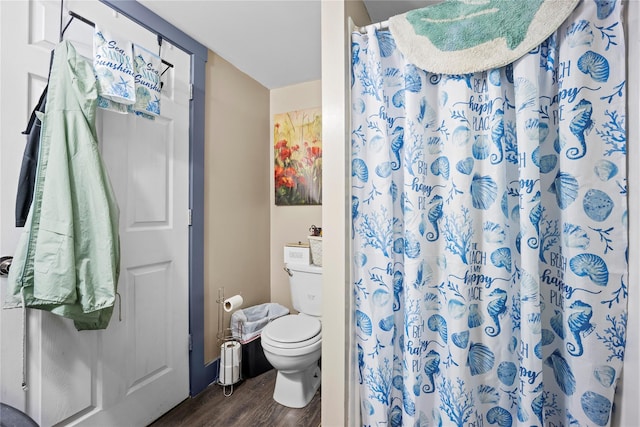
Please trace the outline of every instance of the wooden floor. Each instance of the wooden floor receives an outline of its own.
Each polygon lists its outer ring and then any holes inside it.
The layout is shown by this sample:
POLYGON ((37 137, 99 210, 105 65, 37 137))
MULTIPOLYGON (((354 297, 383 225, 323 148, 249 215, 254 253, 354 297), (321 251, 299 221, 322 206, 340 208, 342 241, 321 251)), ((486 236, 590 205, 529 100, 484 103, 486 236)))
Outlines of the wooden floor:
POLYGON ((223 396, 223 387, 218 385, 211 385, 204 391, 193 398, 188 399, 153 423, 149 427, 177 427, 181 426, 198 427, 212 426, 223 427, 273 426, 282 427, 319 427, 321 422, 320 391, 319 389, 310 403, 305 408, 295 409, 282 406, 273 400, 272 396, 275 384, 276 370, 272 369, 256 377, 247 379, 235 385, 231 396, 227 397, 223 396))

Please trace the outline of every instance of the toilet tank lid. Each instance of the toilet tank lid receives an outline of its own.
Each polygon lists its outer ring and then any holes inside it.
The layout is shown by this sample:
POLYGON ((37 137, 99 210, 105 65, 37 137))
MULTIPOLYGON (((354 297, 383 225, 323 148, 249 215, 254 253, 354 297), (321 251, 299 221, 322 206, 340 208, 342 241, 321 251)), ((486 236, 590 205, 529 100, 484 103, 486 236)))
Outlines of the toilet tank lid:
POLYGON ((289 269, 295 271, 314 273, 318 274, 322 274, 322 267, 310 264, 305 264, 287 263, 286 266, 289 269))
POLYGON ((317 319, 309 316, 293 315, 288 315, 276 319, 269 323, 263 330, 262 335, 274 341, 285 343, 292 343, 305 341, 317 335, 321 330, 321 322, 317 319))

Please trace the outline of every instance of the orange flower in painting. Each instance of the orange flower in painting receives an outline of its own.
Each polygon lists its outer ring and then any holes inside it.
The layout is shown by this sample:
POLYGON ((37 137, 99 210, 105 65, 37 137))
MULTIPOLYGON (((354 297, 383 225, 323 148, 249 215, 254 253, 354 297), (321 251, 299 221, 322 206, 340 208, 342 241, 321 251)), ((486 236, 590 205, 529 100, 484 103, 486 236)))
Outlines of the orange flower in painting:
POLYGON ((291 150, 285 147, 281 148, 278 155, 281 161, 285 161, 291 157, 291 150))
POLYGON ((286 147, 288 143, 286 139, 283 139, 279 141, 275 144, 275 149, 277 149, 278 150, 286 147))
POLYGON ((322 149, 321 148, 317 146, 315 146, 307 148, 307 154, 308 156, 314 158, 312 159, 316 159, 320 157, 322 153, 322 149))
POLYGON ((277 189, 283 187, 289 188, 293 188, 296 186, 297 174, 296 170, 291 167, 284 167, 277 165, 274 168, 274 178, 277 189))
POLYGON ((289 177, 286 176, 281 178, 282 182, 282 186, 284 186, 288 188, 294 188, 295 186, 295 181, 290 177, 289 177))
POLYGON ((277 182, 278 178, 279 178, 284 175, 284 169, 282 166, 276 165, 274 167, 274 177, 276 180, 277 182))

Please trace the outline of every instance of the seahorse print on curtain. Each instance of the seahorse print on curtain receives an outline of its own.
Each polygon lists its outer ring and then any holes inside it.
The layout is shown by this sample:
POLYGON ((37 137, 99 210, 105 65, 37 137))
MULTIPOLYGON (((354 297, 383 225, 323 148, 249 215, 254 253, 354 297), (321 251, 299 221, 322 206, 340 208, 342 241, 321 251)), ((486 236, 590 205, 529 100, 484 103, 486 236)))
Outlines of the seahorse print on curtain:
POLYGON ((352 226, 354 316, 363 426, 609 426, 613 399, 624 356, 627 313, 626 91, 625 52, 621 2, 585 0, 545 42, 513 63, 502 68, 466 75, 435 75, 408 63, 397 49, 391 33, 372 29, 366 34, 354 33, 352 41, 352 226))

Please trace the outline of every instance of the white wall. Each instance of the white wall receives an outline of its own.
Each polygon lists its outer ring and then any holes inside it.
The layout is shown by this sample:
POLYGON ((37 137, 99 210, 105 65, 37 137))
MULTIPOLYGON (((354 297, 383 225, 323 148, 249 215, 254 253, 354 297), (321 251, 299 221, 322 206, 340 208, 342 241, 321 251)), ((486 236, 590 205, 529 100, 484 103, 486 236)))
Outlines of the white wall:
POLYGON ((355 382, 349 362, 351 355, 351 332, 352 320, 350 302, 352 292, 349 263, 351 201, 350 196, 350 125, 349 121, 350 101, 349 90, 350 42, 349 16, 359 25, 365 25, 371 21, 361 1, 334 0, 321 2, 323 142, 323 156, 325 168, 323 174, 324 193, 322 210, 323 220, 323 335, 322 358, 322 425, 332 427, 357 425, 355 382))

